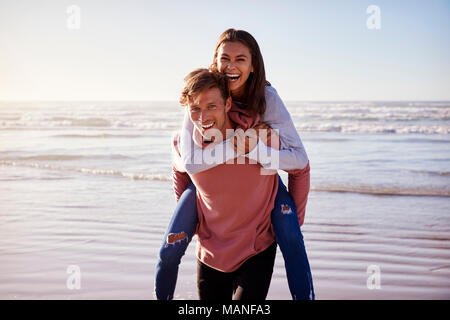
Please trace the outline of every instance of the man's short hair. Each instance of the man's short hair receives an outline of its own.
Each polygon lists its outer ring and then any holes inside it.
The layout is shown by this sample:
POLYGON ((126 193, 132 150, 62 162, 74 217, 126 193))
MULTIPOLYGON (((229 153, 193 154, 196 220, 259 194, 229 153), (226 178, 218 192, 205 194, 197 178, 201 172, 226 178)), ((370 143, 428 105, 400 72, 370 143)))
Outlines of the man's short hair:
POLYGON ((202 69, 197 69, 189 73, 184 79, 184 87, 181 94, 179 101, 181 105, 188 105, 191 100, 202 91, 214 88, 218 88, 225 102, 230 95, 228 81, 227 77, 219 72, 211 71, 207 69, 201 68, 202 69))

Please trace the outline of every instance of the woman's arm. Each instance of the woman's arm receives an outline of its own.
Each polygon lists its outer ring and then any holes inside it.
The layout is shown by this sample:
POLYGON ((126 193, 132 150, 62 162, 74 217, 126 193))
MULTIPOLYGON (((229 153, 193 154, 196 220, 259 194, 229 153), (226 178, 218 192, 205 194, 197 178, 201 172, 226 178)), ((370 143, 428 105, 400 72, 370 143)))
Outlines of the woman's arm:
MULTIPOLYGON (((272 152, 272 157, 274 156, 278 157, 278 169, 285 170, 304 169, 307 165, 309 161, 305 149, 293 123, 290 115, 284 104, 276 91, 273 87, 266 87, 266 111, 262 117, 261 121, 269 125, 272 129, 276 129, 280 138, 281 145, 277 155, 272 152)), ((260 141, 255 149, 260 148, 264 148, 260 141)), ((261 163, 265 167, 269 165, 261 163)))
MULTIPOLYGON (((288 189, 295 203, 300 226, 302 226, 305 218, 305 210, 310 187, 310 172, 309 161, 304 147, 293 123, 290 115, 280 98, 275 89, 271 87, 266 87, 266 111, 262 119, 266 123, 272 128, 278 131, 281 147, 277 154, 272 153, 270 159, 277 155, 277 168, 288 172, 288 189)), ((257 146, 249 155, 254 154, 258 148, 268 148, 260 141, 257 146)), ((264 168, 273 167, 273 163, 270 162, 266 164, 260 161, 264 168)), ((271 152, 275 152, 272 148, 271 152)), ((258 150, 263 152, 264 150, 258 150)))

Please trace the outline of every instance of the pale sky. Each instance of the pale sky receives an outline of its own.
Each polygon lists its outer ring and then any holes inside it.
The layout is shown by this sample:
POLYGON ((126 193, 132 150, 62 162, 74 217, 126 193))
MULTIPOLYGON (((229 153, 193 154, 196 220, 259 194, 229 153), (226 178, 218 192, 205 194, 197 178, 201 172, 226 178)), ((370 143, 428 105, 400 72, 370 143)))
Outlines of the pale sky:
POLYGON ((211 64, 215 44, 219 35, 228 28, 244 29, 252 34, 259 43, 265 62, 267 78, 277 90, 283 100, 450 100, 450 0, 396 0, 262 1, 250 0, 228 1, 70 0, 0 0, 0 100, 177 100, 184 76, 193 69, 211 64), (380 29, 369 29, 366 22, 373 14, 365 12, 371 4, 380 8, 380 29), (66 13, 69 5, 76 5, 80 10, 79 29, 70 29, 67 25, 76 22, 75 13, 66 13))

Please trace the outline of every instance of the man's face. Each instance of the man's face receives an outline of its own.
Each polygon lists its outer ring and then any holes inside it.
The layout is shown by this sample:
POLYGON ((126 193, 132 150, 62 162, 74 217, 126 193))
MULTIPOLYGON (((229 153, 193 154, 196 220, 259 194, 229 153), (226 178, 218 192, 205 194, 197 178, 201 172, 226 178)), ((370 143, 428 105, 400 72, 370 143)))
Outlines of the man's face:
POLYGON ((225 102, 218 87, 204 90, 190 100, 188 104, 189 111, 191 120, 202 135, 204 137, 209 139, 208 130, 215 129, 220 131, 224 138, 227 127, 229 127, 229 119, 227 113, 231 107, 231 96, 225 102))

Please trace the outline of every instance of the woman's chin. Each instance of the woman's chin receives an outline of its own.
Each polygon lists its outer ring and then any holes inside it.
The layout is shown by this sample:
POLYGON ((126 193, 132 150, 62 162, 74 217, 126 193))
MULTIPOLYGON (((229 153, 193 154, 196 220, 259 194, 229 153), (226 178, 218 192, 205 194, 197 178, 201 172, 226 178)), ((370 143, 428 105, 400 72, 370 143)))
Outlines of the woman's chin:
POLYGON ((234 85, 230 85, 230 90, 232 94, 233 98, 239 97, 243 95, 245 91, 245 86, 241 86, 238 84, 232 84, 234 85))

